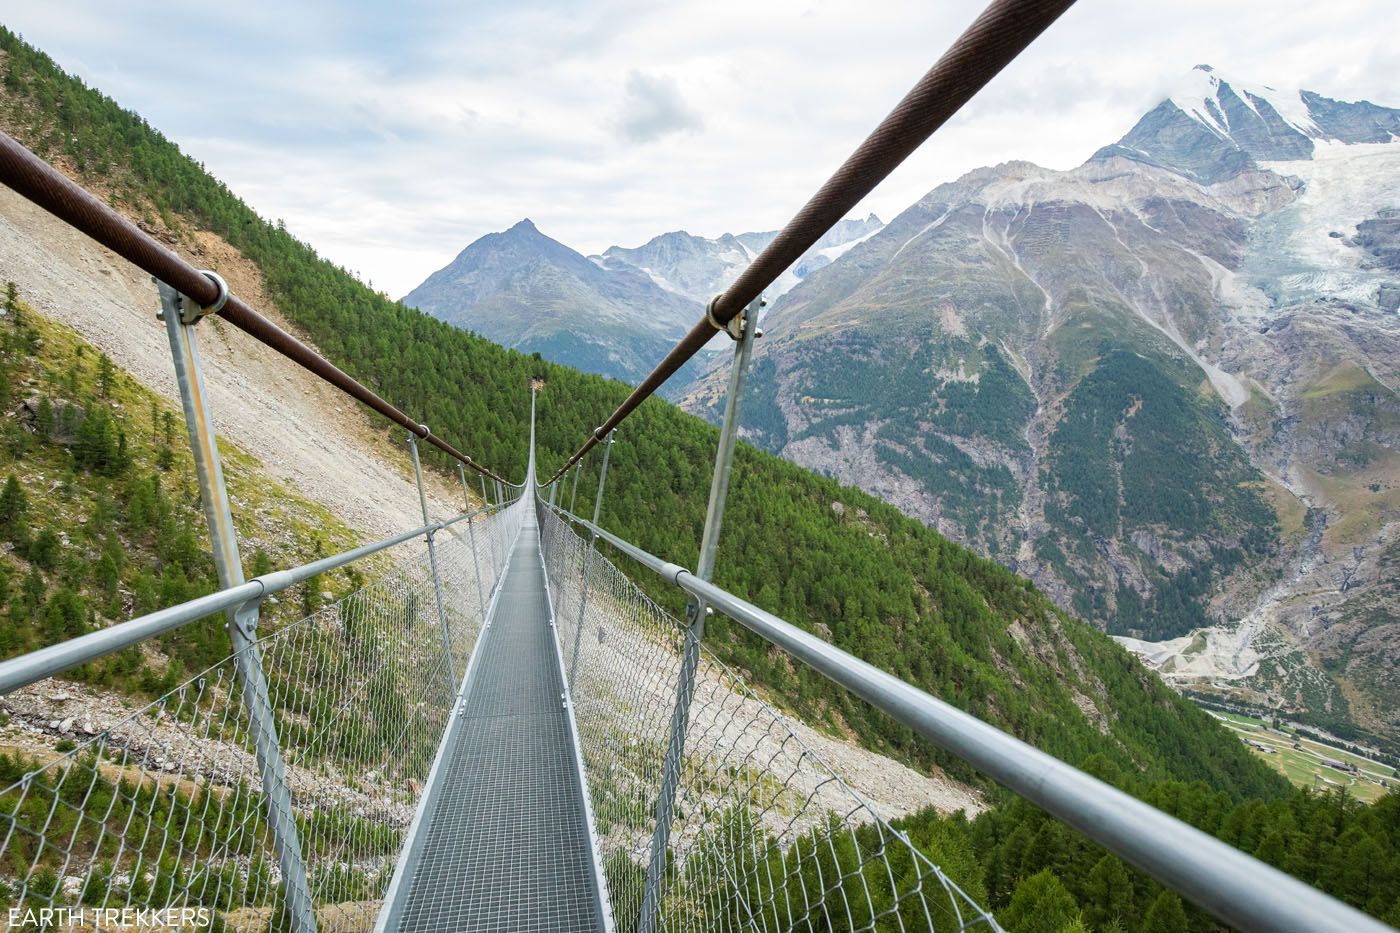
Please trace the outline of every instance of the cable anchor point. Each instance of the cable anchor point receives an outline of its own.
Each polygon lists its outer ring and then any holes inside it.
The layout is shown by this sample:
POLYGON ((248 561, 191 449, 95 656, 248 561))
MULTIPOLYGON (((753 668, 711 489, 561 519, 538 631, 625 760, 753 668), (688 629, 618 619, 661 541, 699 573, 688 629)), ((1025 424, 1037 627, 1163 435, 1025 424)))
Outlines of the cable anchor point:
MULTIPOLYGON (((736 342, 741 341, 747 320, 750 307, 756 310, 766 306, 766 300, 760 297, 737 314, 727 323, 720 322, 714 315, 715 305, 724 297, 722 292, 710 300, 706 307, 705 313, 706 321, 717 331, 723 332, 736 342)), ((762 335, 761 330, 755 330, 755 338, 762 335)))

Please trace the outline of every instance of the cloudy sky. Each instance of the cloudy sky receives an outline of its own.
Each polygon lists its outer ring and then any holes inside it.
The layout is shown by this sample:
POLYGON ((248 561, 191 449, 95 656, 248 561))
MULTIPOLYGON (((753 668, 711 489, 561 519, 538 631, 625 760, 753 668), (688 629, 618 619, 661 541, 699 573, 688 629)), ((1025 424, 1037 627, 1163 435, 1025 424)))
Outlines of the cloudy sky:
MULTIPOLYGON (((980 10, 983 0, 686 0, 595 0, 588 2, 441 0, 246 0, 220 4, 158 0, 6 0, 0 19, 85 79, 145 116, 258 209, 397 298, 479 236, 530 216, 543 231, 584 252, 639 244, 657 233, 681 228, 704 236, 780 227, 980 10)), ((1083 0, 860 207, 888 219, 934 186, 971 168, 1015 158, 1068 169, 1120 135, 1194 65, 1204 61, 1242 80, 1400 106, 1400 5, 1390 0, 1227 0, 1083 0)))

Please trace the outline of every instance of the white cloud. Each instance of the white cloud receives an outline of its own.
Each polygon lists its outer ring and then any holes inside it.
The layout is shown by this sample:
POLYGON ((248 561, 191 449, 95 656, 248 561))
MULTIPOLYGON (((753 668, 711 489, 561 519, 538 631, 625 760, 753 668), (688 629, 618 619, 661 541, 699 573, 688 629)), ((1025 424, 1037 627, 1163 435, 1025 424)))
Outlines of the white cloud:
MULTIPOLYGON (((546 233, 586 252, 639 243, 660 231, 684 228, 703 235, 776 228, 790 217, 982 8, 983 0, 867 0, 856 7, 836 0, 681 0, 664 4, 635 0, 481 2, 336 0, 243 0, 238 5, 171 4, 165 0, 7 0, 3 20, 66 66, 149 119, 269 218, 280 218, 326 255, 396 295, 405 293, 474 238, 530 215, 546 233)), ((1400 32, 1400 6, 1366 0, 1335 0, 1331 3, 1183 0, 1168 6, 1084 0, 856 209, 892 216, 935 186, 975 167, 1016 158, 1064 169, 1120 136, 1196 63, 1207 62, 1248 80, 1400 106, 1400 70, 1392 37, 1400 32)))
POLYGON ((621 110, 617 122, 618 129, 625 140, 637 143, 648 143, 672 134, 688 130, 699 130, 703 124, 700 114, 687 103, 675 78, 663 75, 653 75, 634 70, 627 77, 621 110))

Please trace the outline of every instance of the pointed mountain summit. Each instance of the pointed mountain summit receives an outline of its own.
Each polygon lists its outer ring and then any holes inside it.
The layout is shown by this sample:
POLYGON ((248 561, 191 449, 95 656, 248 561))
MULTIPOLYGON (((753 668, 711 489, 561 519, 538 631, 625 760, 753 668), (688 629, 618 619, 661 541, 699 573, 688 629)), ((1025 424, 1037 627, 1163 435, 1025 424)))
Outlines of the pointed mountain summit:
POLYGON ((1119 156, 1169 169, 1205 185, 1234 177, 1261 161, 1311 160, 1318 142, 1384 143, 1400 135, 1400 110, 1383 107, 1364 101, 1344 103, 1307 90, 1284 90, 1227 79, 1209 65, 1197 65, 1172 95, 1149 112, 1117 143, 1100 150, 1093 158, 1104 159, 1119 156))
POLYGON ((404 303, 522 352, 538 352, 555 361, 632 383, 639 380, 700 315, 703 309, 685 297, 662 289, 643 273, 627 266, 607 270, 542 232, 527 218, 505 231, 485 235, 466 247, 455 259, 403 298, 404 303))

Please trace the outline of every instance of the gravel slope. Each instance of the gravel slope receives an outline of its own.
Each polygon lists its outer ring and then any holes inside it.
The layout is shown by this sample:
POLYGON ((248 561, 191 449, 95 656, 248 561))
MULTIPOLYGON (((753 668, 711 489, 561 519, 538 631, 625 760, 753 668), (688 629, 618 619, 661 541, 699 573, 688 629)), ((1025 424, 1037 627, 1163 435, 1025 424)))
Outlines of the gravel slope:
MULTIPOLYGON (((259 459, 269 474, 297 489, 370 539, 422 524, 407 450, 386 440, 374 414, 221 320, 203 322, 198 330, 210 402, 217 431, 259 459)), ((68 323, 145 386, 179 404, 164 327, 154 318, 159 299, 149 276, 5 188, 0 188, 0 278, 17 282, 22 297, 42 313, 68 323)), ((199 235, 197 251, 186 251, 192 263, 219 271, 229 282, 232 290, 286 327, 267 301, 258 272, 238 252, 212 235, 199 235)), ((437 518, 459 513, 461 506, 460 486, 443 480, 432 482, 430 507, 437 518)))

